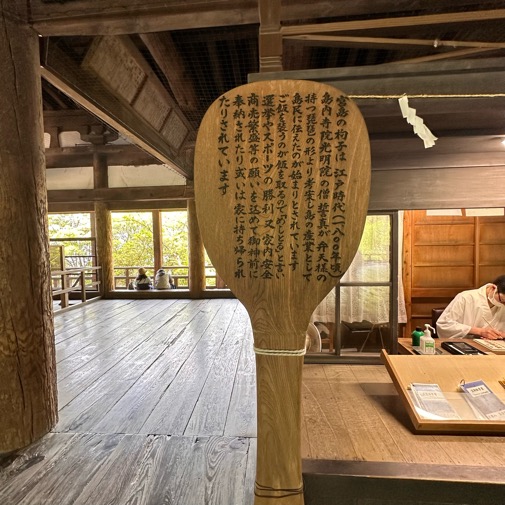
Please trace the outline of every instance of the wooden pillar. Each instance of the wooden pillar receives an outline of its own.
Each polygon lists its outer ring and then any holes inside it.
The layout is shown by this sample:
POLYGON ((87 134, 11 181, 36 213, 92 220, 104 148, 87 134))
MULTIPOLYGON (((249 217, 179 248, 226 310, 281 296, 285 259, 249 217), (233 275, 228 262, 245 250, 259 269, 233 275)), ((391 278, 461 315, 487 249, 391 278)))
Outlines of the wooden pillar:
POLYGON ((283 50, 283 45, 280 20, 281 10, 281 4, 280 0, 259 0, 258 4, 259 10, 260 25, 259 34, 259 58, 260 72, 274 72, 283 70, 282 58, 283 50))
POLYGON ((37 34, 15 16, 7 18, 4 12, 15 2, 4 2, 0 11, 0 108, 2 116, 0 123, 0 280, 2 286, 0 320, 0 453, 16 450, 31 443, 48 432, 57 422, 57 403, 56 374, 47 217, 47 193, 45 179, 41 85, 38 39, 37 34))
POLYGON ((202 293, 206 289, 205 268, 205 255, 203 241, 200 232, 196 212, 195 200, 188 200, 187 204, 189 239, 189 290, 193 298, 201 297, 202 293))
POLYGON ((412 323, 412 247, 413 225, 413 211, 407 211, 404 212, 403 231, 403 249, 402 254, 403 258, 402 275, 402 280, 404 292, 404 297, 406 309, 407 321, 405 332, 406 336, 410 336, 415 326, 412 323))
POLYGON ((108 188, 108 164, 107 155, 96 151, 93 155, 93 169, 94 187, 95 189, 102 188, 108 188))
POLYGON ((159 269, 163 267, 162 234, 161 211, 157 210, 152 211, 153 230, 153 237, 154 259, 154 268, 153 277, 159 269))
POLYGON ((101 292, 106 299, 114 289, 114 270, 112 250, 113 248, 111 214, 106 203, 102 202, 95 202, 96 235, 98 263, 101 268, 101 292))

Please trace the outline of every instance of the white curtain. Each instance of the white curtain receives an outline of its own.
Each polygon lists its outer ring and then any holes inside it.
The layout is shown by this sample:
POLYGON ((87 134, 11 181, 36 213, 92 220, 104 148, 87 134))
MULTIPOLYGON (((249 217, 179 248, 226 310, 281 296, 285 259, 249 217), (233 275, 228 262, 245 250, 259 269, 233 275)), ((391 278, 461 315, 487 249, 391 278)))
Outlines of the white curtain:
MULTIPOLYGON (((342 278, 341 282, 388 282, 390 274, 389 233, 389 216, 385 215, 368 216, 364 234, 358 251, 351 265, 342 278)), ((383 286, 340 286, 340 316, 342 321, 353 322, 368 321, 374 323, 385 323, 389 321, 389 287, 383 286)), ((312 321, 335 323, 335 288, 321 303, 316 309, 312 316, 312 321)), ((399 286, 398 313, 399 323, 406 322, 406 313, 400 271, 398 277, 399 286)), ((399 252, 403 249, 400 239, 399 252)), ((401 239, 403 233, 399 233, 401 239)))

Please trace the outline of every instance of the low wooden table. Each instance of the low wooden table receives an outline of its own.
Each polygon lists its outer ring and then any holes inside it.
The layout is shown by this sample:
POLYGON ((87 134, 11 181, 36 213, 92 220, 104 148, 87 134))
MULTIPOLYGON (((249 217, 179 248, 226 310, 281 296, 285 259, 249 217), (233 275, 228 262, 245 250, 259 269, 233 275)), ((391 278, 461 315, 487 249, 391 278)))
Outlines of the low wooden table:
MULTIPOLYGON (((478 349, 482 351, 486 354, 491 354, 505 355, 505 350, 501 351, 493 351, 481 345, 475 341, 471 339, 447 339, 435 338, 435 345, 436 349, 440 349, 441 353, 447 355, 452 355, 450 353, 441 347, 442 342, 447 341, 454 342, 465 342, 470 344, 474 346, 478 349)), ((398 354, 406 355, 411 354, 416 354, 412 348, 412 338, 398 338, 398 354)))

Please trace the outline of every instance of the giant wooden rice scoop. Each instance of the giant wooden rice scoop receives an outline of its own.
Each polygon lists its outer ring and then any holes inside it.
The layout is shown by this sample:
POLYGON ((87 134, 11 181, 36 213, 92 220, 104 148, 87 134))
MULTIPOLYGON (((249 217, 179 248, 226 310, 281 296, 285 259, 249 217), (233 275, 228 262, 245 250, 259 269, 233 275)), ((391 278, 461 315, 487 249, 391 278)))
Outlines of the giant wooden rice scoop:
POLYGON ((208 110, 199 129, 195 158, 195 196, 198 220, 206 249, 219 274, 248 311, 252 324, 256 357, 258 410, 258 450, 254 504, 303 504, 303 485, 301 472, 300 431, 301 376, 306 331, 311 314, 347 269, 355 254, 360 241, 368 207, 370 179, 370 159, 368 135, 364 121, 355 104, 337 89, 316 82, 279 80, 245 85, 234 89, 217 99, 208 110))

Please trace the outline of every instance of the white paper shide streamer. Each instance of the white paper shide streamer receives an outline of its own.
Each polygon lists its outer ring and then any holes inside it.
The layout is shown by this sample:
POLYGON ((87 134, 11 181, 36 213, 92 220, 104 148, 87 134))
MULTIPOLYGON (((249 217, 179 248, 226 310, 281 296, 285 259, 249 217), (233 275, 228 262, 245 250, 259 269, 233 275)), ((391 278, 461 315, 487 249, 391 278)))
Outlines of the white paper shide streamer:
POLYGON ((428 128, 424 123, 423 119, 416 115, 416 109, 412 108, 408 105, 408 100, 407 96, 402 96, 399 100, 399 104, 401 109, 403 118, 405 118, 409 124, 413 126, 414 132, 416 134, 424 141, 424 147, 427 148, 434 146, 437 139, 428 128))

